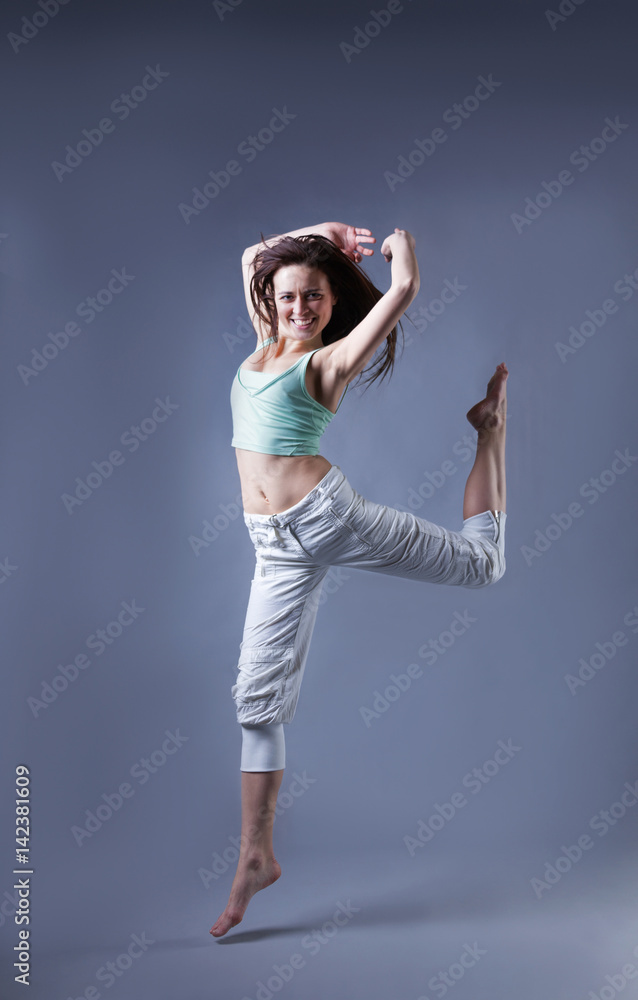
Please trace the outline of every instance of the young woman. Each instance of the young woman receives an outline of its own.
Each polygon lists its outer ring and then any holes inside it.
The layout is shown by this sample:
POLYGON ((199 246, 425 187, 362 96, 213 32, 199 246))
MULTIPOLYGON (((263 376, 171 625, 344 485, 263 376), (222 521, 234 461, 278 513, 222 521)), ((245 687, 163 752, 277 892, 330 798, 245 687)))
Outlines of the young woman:
POLYGON ((391 372, 395 360, 396 324, 419 291, 420 281, 412 234, 398 228, 384 240, 380 252, 391 265, 391 288, 383 295, 356 264, 375 251, 362 244, 377 242, 369 230, 338 223, 328 223, 267 239, 245 251, 242 258, 246 303, 258 338, 258 349, 240 365, 231 389, 233 437, 241 483, 244 517, 257 556, 240 650, 237 681, 231 688, 242 733, 242 827, 238 865, 227 906, 210 932, 219 938, 240 921, 253 894, 277 880, 282 872, 273 854, 272 835, 276 801, 285 768, 284 724, 293 721, 324 577, 332 565, 363 569, 434 583, 478 588, 496 582, 504 574, 505 482, 506 365, 500 363, 488 383, 486 397, 466 413, 478 436, 476 457, 465 487, 462 531, 449 531, 413 514, 368 501, 352 488, 340 468, 318 453, 321 434, 338 409, 349 383, 365 369, 370 382, 391 372), (376 364, 366 368, 379 348, 384 348, 376 364))

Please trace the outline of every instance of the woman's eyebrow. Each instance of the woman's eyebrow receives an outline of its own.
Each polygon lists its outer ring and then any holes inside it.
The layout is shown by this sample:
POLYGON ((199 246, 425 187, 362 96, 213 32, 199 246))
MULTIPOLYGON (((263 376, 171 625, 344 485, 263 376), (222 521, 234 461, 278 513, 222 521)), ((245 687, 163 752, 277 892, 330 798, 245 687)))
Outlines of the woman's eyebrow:
MULTIPOLYGON (((309 292, 322 291, 322 289, 318 287, 311 287, 313 288, 308 288, 304 289, 305 292, 309 292)), ((276 294, 292 294, 292 291, 285 290, 281 290, 276 294)))

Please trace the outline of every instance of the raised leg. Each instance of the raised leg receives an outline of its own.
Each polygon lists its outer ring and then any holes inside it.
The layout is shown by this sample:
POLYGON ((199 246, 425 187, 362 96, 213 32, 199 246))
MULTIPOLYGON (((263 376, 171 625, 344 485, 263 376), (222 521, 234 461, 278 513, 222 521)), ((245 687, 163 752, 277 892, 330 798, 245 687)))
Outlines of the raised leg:
POLYGON ((241 921, 250 900, 256 892, 274 883, 281 876, 281 869, 274 856, 272 838, 276 803, 284 769, 275 771, 255 772, 241 771, 242 822, 239 859, 227 906, 209 932, 219 938, 241 921))
POLYGON ((467 412, 467 419, 478 432, 476 459, 466 482, 463 507, 463 519, 468 518, 488 510, 506 512, 505 446, 506 428, 506 383, 508 372, 506 364, 500 363, 488 384, 486 397, 467 412))

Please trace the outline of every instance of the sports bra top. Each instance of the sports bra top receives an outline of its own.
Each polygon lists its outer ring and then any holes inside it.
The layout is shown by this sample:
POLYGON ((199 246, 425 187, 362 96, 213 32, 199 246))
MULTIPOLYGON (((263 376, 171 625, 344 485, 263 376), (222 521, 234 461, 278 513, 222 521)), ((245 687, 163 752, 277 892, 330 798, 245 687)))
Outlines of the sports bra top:
MULTIPOLYGON (((312 397, 307 389, 305 381, 306 367, 311 356, 321 347, 304 354, 285 371, 276 374, 238 369, 232 384, 230 396, 233 426, 232 447, 273 455, 318 455, 321 435, 335 414, 312 397)), ((261 347, 274 342, 274 337, 262 341, 261 347)), ((347 390, 347 385, 339 401, 338 409, 347 390)))

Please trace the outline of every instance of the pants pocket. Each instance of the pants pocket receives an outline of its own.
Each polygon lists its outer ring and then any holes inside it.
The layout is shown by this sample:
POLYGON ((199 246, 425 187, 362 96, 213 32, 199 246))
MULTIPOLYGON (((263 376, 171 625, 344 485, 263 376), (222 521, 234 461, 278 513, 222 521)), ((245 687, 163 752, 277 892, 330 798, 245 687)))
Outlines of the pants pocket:
POLYGON ((336 504, 332 504, 327 511, 336 527, 349 537, 352 541, 356 542, 363 551, 368 552, 372 546, 372 542, 368 541, 362 534, 363 526, 362 508, 365 502, 361 496, 356 494, 345 511, 341 510, 336 504))
POLYGON ((231 693, 236 705, 238 723, 263 724, 278 721, 283 704, 286 681, 292 665, 294 646, 270 646, 246 647, 242 646, 238 663, 239 672, 236 683, 232 686, 231 693))

